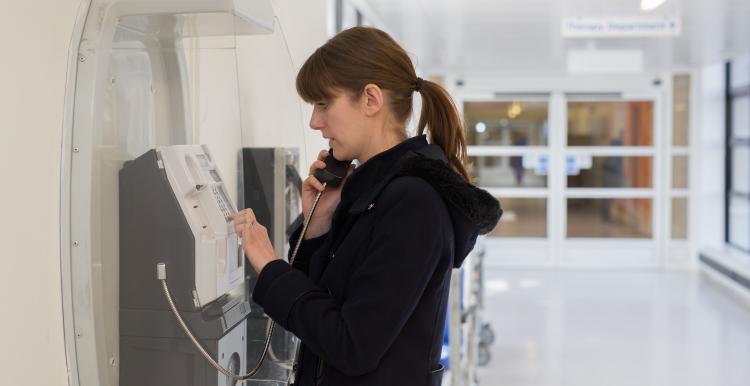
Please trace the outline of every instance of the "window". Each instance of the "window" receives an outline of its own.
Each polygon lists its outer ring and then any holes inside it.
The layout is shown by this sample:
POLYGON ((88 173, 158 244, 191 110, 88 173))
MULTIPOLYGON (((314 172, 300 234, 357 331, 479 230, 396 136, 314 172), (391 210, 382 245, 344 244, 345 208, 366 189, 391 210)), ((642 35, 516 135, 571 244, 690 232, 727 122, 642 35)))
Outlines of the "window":
POLYGON ((672 242, 684 241, 688 240, 689 206, 690 142, 690 108, 691 79, 689 74, 674 74, 672 81, 673 98, 672 103, 672 136, 669 156, 671 160, 671 183, 668 189, 671 203, 671 238, 672 242))
POLYGON ((750 79, 750 57, 746 57, 727 63, 726 74, 726 155, 725 215, 726 227, 725 239, 728 244, 746 252, 750 252, 750 79))
POLYGON ((469 154, 470 172, 475 184, 502 199, 503 215, 497 227, 488 234, 492 237, 543 239, 549 237, 547 233, 549 156, 548 145, 549 117, 549 103, 546 97, 540 98, 522 98, 500 98, 492 100, 468 100, 463 102, 463 113, 469 154))

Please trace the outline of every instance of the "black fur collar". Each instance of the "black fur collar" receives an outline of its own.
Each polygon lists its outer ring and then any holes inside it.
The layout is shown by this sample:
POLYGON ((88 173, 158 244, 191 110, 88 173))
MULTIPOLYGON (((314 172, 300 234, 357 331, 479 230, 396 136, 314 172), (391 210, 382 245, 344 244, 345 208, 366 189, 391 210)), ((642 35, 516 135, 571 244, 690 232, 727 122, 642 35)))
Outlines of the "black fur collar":
POLYGON ((443 160, 430 158, 420 154, 404 161, 399 174, 420 177, 433 186, 446 202, 455 208, 477 227, 480 234, 485 234, 494 229, 503 212, 497 199, 484 190, 476 187, 468 182, 459 174, 450 168, 443 160))

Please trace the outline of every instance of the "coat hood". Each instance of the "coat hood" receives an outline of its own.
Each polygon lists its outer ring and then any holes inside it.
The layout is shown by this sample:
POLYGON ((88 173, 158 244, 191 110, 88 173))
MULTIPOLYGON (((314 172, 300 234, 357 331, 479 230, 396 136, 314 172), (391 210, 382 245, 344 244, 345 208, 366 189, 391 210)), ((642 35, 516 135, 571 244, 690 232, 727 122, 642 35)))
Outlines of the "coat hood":
POLYGON ((478 188, 467 181, 450 167, 445 155, 439 146, 428 143, 425 134, 408 139, 400 144, 375 156, 360 167, 348 178, 341 200, 348 200, 347 196, 354 196, 353 202, 349 209, 350 213, 363 213, 391 180, 399 176, 416 176, 428 182, 442 197, 450 214, 454 231, 454 267, 458 268, 474 246, 478 235, 490 232, 497 224, 502 214, 502 210, 497 199, 484 190, 478 188))
POLYGON ((447 160, 441 148, 436 145, 430 144, 420 149, 412 151, 413 155, 409 156, 402 163, 398 174, 419 177, 428 182, 442 197, 446 203, 452 220, 455 238, 454 252, 455 254, 454 267, 458 268, 469 253, 474 247, 478 234, 485 234, 494 229, 503 212, 498 200, 486 191, 475 186, 468 182, 448 165, 447 160))

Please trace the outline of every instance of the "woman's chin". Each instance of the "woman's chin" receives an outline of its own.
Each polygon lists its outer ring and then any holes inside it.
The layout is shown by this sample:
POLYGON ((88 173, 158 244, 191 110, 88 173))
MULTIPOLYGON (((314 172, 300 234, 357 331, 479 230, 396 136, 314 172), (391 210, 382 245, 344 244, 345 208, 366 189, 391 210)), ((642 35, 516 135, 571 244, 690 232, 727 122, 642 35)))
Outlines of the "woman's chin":
POLYGON ((333 154, 335 159, 339 161, 346 159, 342 157, 346 156, 345 155, 345 150, 341 148, 338 144, 335 144, 335 141, 331 140, 330 142, 329 140, 329 146, 331 150, 332 148, 333 154))

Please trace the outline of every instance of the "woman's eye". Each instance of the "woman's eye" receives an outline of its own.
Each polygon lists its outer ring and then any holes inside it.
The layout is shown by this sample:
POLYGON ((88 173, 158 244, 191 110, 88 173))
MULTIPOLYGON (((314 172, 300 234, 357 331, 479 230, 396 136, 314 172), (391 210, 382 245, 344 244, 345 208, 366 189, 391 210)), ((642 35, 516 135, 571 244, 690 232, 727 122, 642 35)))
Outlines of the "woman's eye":
POLYGON ((328 107, 328 104, 324 102, 319 102, 317 103, 316 103, 320 108, 325 109, 328 107))

